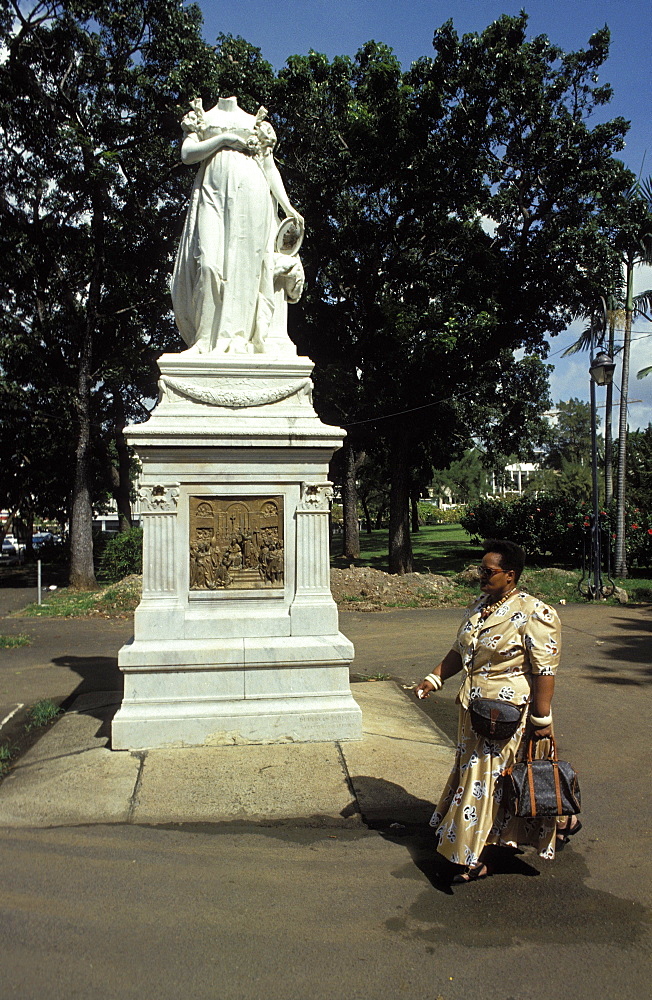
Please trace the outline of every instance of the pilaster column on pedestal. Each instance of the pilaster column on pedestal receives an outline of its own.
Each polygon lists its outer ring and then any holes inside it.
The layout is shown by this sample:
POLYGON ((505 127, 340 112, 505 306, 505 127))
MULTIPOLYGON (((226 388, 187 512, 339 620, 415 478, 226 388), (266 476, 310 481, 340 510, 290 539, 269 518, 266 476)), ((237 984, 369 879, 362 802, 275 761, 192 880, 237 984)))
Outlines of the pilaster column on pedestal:
POLYGON ((332 483, 304 483, 301 488, 301 499, 297 507, 297 593, 326 594, 330 597, 329 528, 330 501, 333 495, 332 483))
POLYGON ((139 493, 143 518, 143 599, 173 594, 177 592, 176 555, 176 519, 179 494, 179 483, 165 485, 161 484, 141 486, 139 493))
POLYGON ((290 610, 293 635, 306 634, 335 634, 338 630, 337 609, 330 590, 329 527, 330 502, 333 492, 331 483, 313 483, 303 482, 301 489, 301 498, 296 510, 296 595, 290 610))

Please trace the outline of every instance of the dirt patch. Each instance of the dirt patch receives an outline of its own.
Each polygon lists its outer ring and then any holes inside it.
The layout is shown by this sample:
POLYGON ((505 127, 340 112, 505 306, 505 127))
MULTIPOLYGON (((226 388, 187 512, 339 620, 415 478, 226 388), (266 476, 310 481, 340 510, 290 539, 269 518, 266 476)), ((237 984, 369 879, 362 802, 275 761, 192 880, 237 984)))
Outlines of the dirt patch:
POLYGON ((347 569, 331 568, 331 591, 336 602, 343 607, 349 605, 359 611, 377 611, 385 607, 405 606, 410 607, 438 607, 450 604, 451 598, 459 594, 459 583, 451 578, 435 574, 415 572, 399 576, 371 568, 353 566, 347 569))

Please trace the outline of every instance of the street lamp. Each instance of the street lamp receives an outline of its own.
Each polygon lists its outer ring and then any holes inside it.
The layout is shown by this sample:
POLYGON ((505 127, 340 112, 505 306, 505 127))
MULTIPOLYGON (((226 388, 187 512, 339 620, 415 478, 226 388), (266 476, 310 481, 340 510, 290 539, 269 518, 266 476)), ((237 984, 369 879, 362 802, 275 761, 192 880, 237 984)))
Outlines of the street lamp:
POLYGON ((608 385, 612 383, 616 365, 611 356, 602 351, 592 361, 589 371, 592 381, 596 384, 603 386, 608 385))
MULTIPOLYGON (((611 384, 616 366, 610 355, 602 351, 592 361, 589 369, 590 381, 591 429, 592 455, 592 474, 593 514, 591 530, 591 545, 589 561, 589 578, 586 595, 590 599, 599 599, 604 596, 608 596, 602 582, 601 567, 601 531, 599 509, 597 442, 597 418, 595 385, 606 386, 611 384)), ((611 587, 610 594, 615 590, 611 587)))

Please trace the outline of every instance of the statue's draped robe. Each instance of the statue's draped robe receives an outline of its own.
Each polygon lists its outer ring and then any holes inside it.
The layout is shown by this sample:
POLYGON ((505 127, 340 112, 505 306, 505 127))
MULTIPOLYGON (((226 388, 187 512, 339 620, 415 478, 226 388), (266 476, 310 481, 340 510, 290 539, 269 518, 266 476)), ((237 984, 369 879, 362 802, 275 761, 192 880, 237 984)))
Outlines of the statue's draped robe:
POLYGON ((226 147, 217 151, 201 163, 195 181, 176 260, 171 289, 176 322, 186 343, 202 354, 212 351, 234 353, 261 352, 274 310, 274 239, 276 230, 277 208, 258 157, 226 147))

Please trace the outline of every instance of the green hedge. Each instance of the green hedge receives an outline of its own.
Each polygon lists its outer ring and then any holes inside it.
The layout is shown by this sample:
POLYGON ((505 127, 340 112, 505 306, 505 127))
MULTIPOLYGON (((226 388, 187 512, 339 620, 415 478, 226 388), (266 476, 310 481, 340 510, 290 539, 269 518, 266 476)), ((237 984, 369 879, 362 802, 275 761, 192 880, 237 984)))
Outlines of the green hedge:
POLYGON ((456 524, 460 522, 460 518, 466 509, 464 505, 452 507, 447 509, 442 509, 431 503, 420 501, 418 504, 419 517, 420 523, 425 525, 450 524, 456 524))
POLYGON ((107 541, 100 556, 98 571, 98 575, 101 579, 113 582, 120 580, 129 575, 142 573, 142 560, 143 532, 142 528, 134 527, 127 532, 119 534, 107 541))
MULTIPOLYGON (((529 557, 550 555, 562 563, 578 563, 589 540, 592 505, 585 500, 576 500, 550 493, 541 493, 537 496, 527 494, 513 498, 483 498, 468 506, 459 523, 474 539, 501 538, 510 539, 523 546, 529 557)), ((626 544, 629 564, 644 567, 652 566, 652 519, 648 513, 629 505, 627 509, 626 544)), ((601 508, 600 515, 605 535, 614 539, 616 518, 615 502, 607 509, 601 508)))

